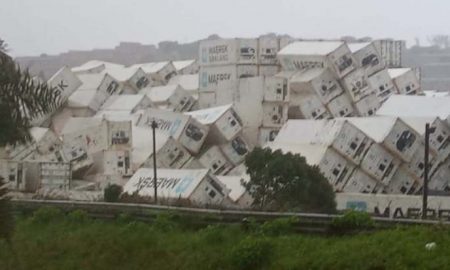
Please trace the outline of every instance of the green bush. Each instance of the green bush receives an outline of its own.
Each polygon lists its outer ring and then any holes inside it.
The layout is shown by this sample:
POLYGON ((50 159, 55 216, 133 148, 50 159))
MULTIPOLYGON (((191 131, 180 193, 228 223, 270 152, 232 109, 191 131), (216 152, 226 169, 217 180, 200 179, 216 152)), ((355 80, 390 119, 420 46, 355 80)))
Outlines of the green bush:
POLYGON ((224 241, 226 237, 225 232, 226 234, 226 229, 224 226, 218 225, 208 225, 207 227, 200 230, 199 229, 199 234, 200 236, 206 243, 217 244, 219 245, 222 241, 224 241))
POLYGON ((374 223, 371 217, 368 213, 359 211, 350 210, 346 212, 341 216, 337 217, 332 220, 331 227, 333 231, 338 232, 349 232, 359 230, 363 230, 373 228, 375 224, 374 223))
POLYGON ((36 223, 47 224, 54 221, 61 220, 64 218, 64 214, 60 209, 52 207, 43 207, 34 212, 32 218, 31 217, 32 222, 36 223))
POLYGON ((125 213, 121 213, 117 216, 116 220, 118 223, 127 224, 132 222, 133 220, 133 219, 129 214, 125 213))
POLYGON ((68 221, 74 223, 85 223, 90 220, 90 219, 87 212, 83 210, 77 210, 70 212, 67 217, 68 221))
POLYGON ((261 232, 265 235, 276 236, 284 234, 288 234, 294 232, 295 226, 299 221, 298 217, 289 217, 285 218, 278 218, 274 220, 270 221, 266 221, 265 223, 261 225, 261 232))
POLYGON ((173 231, 179 228, 179 224, 176 220, 176 216, 171 213, 164 212, 157 215, 156 218, 153 223, 153 227, 158 230, 165 232, 168 232, 173 231))
POLYGON ((264 238, 257 237, 253 236, 249 236, 241 241, 231 250, 230 255, 230 259, 234 269, 240 269, 244 270, 249 269, 261 269, 265 265, 267 265, 270 261, 270 256, 274 248, 272 242, 264 238))
POLYGON ((122 186, 114 184, 110 185, 108 185, 104 190, 104 198, 105 202, 118 202, 120 198, 120 196, 123 190, 122 186))

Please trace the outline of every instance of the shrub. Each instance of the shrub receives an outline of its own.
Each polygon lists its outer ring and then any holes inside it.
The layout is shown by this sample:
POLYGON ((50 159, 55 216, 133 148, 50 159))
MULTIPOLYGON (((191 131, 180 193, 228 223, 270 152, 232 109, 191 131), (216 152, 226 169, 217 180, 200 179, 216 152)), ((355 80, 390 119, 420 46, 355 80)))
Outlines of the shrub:
POLYGON ((298 217, 288 217, 286 218, 279 218, 271 221, 267 221, 263 224, 261 226, 261 232, 265 235, 276 236, 284 234, 288 234, 294 232, 295 226, 299 221, 298 217))
POLYGON ((374 223, 371 217, 368 213, 359 211, 350 210, 344 213, 344 215, 337 217, 332 220, 331 227, 333 231, 338 232, 349 232, 358 230, 362 230, 369 229, 374 227, 374 223))
POLYGON ((75 223, 84 223, 88 221, 89 219, 88 213, 86 211, 82 210, 76 210, 71 212, 70 212, 67 217, 70 222, 75 223))
POLYGON ((158 230, 165 232, 173 231, 179 228, 179 224, 176 221, 176 216, 170 213, 165 213, 165 212, 157 215, 155 221, 154 219, 153 227, 158 230))
POLYGON ((43 207, 34 212, 31 220, 35 223, 47 224, 53 221, 59 220, 63 220, 64 214, 60 209, 52 207, 43 207))
POLYGON ((240 269, 244 270, 249 269, 260 269, 266 264, 270 261, 270 256, 273 250, 273 246, 271 242, 264 238, 260 238, 249 236, 240 242, 231 250, 230 254, 230 258, 233 265, 234 269, 240 269))
POLYGON ((118 223, 127 224, 132 222, 133 220, 133 219, 129 214, 125 213, 121 213, 117 216, 116 220, 118 223))
POLYGON ((107 202, 118 202, 120 198, 120 196, 122 192, 123 191, 122 186, 114 184, 110 185, 108 185, 104 190, 104 200, 107 202))

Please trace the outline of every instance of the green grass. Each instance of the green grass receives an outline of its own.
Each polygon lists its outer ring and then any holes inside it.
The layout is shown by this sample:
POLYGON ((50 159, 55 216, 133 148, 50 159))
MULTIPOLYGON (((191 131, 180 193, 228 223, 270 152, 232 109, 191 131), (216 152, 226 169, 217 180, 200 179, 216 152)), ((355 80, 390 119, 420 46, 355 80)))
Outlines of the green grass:
POLYGON ((161 215, 153 225, 133 221, 130 217, 122 217, 112 222, 90 220, 82 211, 64 215, 57 211, 47 209, 38 212, 32 217, 23 217, 18 219, 12 249, 5 242, 0 240, 0 270, 40 269, 44 270, 97 269, 227 269, 446 269, 450 268, 450 229, 442 227, 404 227, 371 233, 341 236, 326 237, 296 234, 289 228, 290 220, 244 230, 239 225, 213 226, 198 230, 184 228, 182 220, 173 218, 169 215, 161 215), (436 242, 437 247, 429 252, 424 245, 429 242, 436 242))

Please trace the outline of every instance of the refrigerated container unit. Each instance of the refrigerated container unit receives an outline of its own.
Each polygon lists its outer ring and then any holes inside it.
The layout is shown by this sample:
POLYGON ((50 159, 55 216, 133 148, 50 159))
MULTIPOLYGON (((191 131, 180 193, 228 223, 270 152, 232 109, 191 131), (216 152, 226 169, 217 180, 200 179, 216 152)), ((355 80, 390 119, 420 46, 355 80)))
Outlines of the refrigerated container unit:
POLYGON ((387 70, 385 69, 384 69, 368 77, 368 82, 371 89, 375 90, 380 101, 382 103, 387 100, 390 96, 397 93, 397 89, 395 87, 387 70))
POLYGON ((78 78, 76 74, 71 71, 68 67, 65 66, 60 69, 49 79, 48 78, 47 84, 52 88, 59 93, 60 96, 63 101, 67 99, 76 89, 82 85, 82 81, 78 78))
POLYGON ((263 101, 265 78, 260 76, 250 78, 240 79, 238 88, 230 95, 224 95, 228 93, 219 90, 216 96, 218 104, 228 104, 232 103, 234 109, 241 119, 243 127, 256 128, 260 126, 263 120, 263 101))
POLYGON ((138 93, 146 95, 154 106, 164 109, 176 112, 182 112, 189 111, 194 105, 196 101, 195 101, 194 97, 185 90, 179 85, 168 85, 164 86, 149 87, 143 89, 138 93))
POLYGON ((4 159, 0 159, 0 175, 3 179, 4 184, 11 190, 26 190, 26 167, 23 166, 24 163, 21 161, 17 161, 4 159))
POLYGON ((136 125, 140 127, 145 127, 149 129, 151 128, 151 124, 153 120, 157 123, 157 129, 162 133, 173 138, 178 141, 193 154, 197 154, 200 150, 209 132, 209 127, 202 124, 193 117, 179 113, 171 112, 150 108, 143 113, 136 125))
POLYGON ((106 150, 99 154, 101 155, 100 160, 100 164, 98 172, 103 175, 116 176, 122 177, 123 176, 130 176, 134 173, 131 169, 131 159, 130 150, 106 150))
POLYGON ((389 185, 401 162, 386 150, 380 145, 380 144, 376 143, 371 145, 361 162, 361 169, 370 176, 379 181, 384 185, 389 185))
POLYGON ((396 87, 399 94, 410 95, 416 95, 421 93, 420 83, 413 69, 409 68, 397 68, 395 69, 388 69, 389 76, 390 76, 393 82, 396 87))
POLYGON ((273 76, 279 73, 280 71, 280 66, 276 65, 259 65, 258 68, 258 76, 268 77, 273 76))
POLYGON ((346 158, 356 164, 359 164, 373 142, 368 136, 349 122, 344 118, 337 118, 339 119, 323 120, 289 120, 280 130, 274 142, 289 143, 303 143, 316 144, 326 146, 330 146, 346 158))
POLYGON ((273 142, 278 134, 280 129, 278 128, 273 128, 261 127, 260 129, 259 127, 258 141, 260 148, 268 143, 273 142))
POLYGON ((65 190, 69 190, 71 182, 71 174, 72 176, 71 168, 72 170, 70 163, 56 162, 39 162, 40 168, 40 180, 41 178, 40 186, 45 188, 65 190))
POLYGON ((172 62, 168 61, 161 62, 153 62, 147 63, 137 64, 130 66, 133 68, 138 68, 142 69, 145 74, 146 74, 150 84, 148 84, 138 89, 141 89, 147 86, 154 86, 165 85, 171 78, 177 74, 176 69, 172 62))
POLYGON ((220 146, 221 149, 224 154, 230 162, 234 165, 238 165, 244 161, 245 157, 249 152, 250 151, 248 143, 246 141, 242 135, 238 135, 235 137, 229 142, 220 146))
POLYGON ((344 187, 341 191, 348 193, 376 193, 377 191, 377 181, 372 178, 359 169, 354 169, 344 187))
MULTIPOLYGON (((156 150, 156 164, 157 168, 164 168, 181 169, 192 157, 190 153, 177 141, 172 137, 168 137, 166 141, 158 148, 156 150)), ((142 167, 153 168, 153 152, 149 157, 144 163, 142 167)))
POLYGON ((350 97, 353 102, 357 102, 369 95, 373 92, 372 88, 368 85, 368 78, 363 69, 359 68, 353 71, 347 75, 342 79, 341 78, 341 83, 346 92, 350 97))
POLYGON ((375 93, 372 93, 357 102, 354 103, 354 107, 358 116, 365 117, 374 116, 376 113, 381 104, 380 103, 379 99, 375 93))
POLYGON ((200 74, 197 73, 193 74, 185 74, 177 75, 171 78, 167 84, 168 85, 179 85, 184 89, 190 94, 195 97, 198 96, 199 88, 199 75, 200 74))
POLYGON ((66 123, 61 133, 63 144, 65 146, 71 151, 80 152, 80 154, 69 154, 76 160, 78 156, 87 155, 107 149, 109 144, 107 128, 107 120, 99 118, 77 118, 71 117, 66 123))
POLYGON ((361 43, 349 43, 348 45, 350 49, 357 64, 357 67, 364 69, 365 74, 369 76, 380 71, 385 68, 385 64, 384 60, 381 56, 374 43, 372 42, 365 42, 361 43))
POLYGON ((382 40, 377 40, 373 41, 373 43, 377 49, 386 64, 387 68, 397 68, 402 67, 404 51, 406 50, 406 42, 403 40, 397 40, 386 39, 382 40))
POLYGON ((299 70, 317 68, 329 68, 337 78, 342 78, 356 68, 356 63, 349 48, 346 43, 337 41, 298 41, 290 44, 281 49, 277 56, 283 69, 286 70, 299 70))
POLYGON ((255 65, 225 65, 221 66, 204 66, 200 67, 199 76, 199 91, 202 92, 204 91, 209 92, 235 90, 238 85, 239 79, 258 76, 258 67, 255 65))
POLYGON ((358 118, 347 118, 347 120, 365 133, 377 143, 379 143, 386 149, 400 159, 406 162, 409 162, 419 146, 421 138, 419 134, 412 128, 399 118, 395 117, 388 117, 376 116, 378 117, 358 118))
POLYGON ((430 176, 430 178, 428 186, 430 190, 446 191, 446 192, 450 191, 450 159, 447 159, 444 163, 439 166, 430 176))
POLYGON ((114 78, 114 79, 120 83, 120 89, 122 89, 122 93, 127 94, 135 94, 141 89, 153 84, 152 78, 144 72, 142 68, 135 66, 128 67, 122 66, 113 66, 111 67, 107 67, 103 72, 104 74, 108 74, 114 78))
POLYGON ((189 59, 191 60, 173 61, 172 63, 175 68, 177 74, 187 75, 192 74, 197 74, 199 70, 199 65, 196 59, 189 59))
MULTIPOLYGON (((418 148, 417 149, 410 162, 409 162, 404 166, 407 171, 418 181, 420 182, 423 180, 424 174, 424 169, 425 165, 424 160, 425 147, 423 141, 421 141, 418 148)), ((429 162, 428 166, 429 170, 429 175, 435 170, 436 170, 438 166, 436 163, 437 162, 436 158, 436 154, 432 152, 429 152, 429 162)))
POLYGON ((289 101, 289 99, 288 80, 284 78, 278 77, 273 77, 266 77, 264 81, 264 95, 263 100, 266 101, 285 102, 289 101))
POLYGON ((288 112, 289 106, 287 103, 283 102, 263 102, 262 105, 262 126, 265 127, 276 127, 281 128, 287 120, 288 118, 288 112))
POLYGON ((210 142, 226 142, 230 141, 241 131, 243 126, 240 118, 237 114, 233 108, 231 104, 227 105, 185 113, 185 114, 193 117, 202 124, 210 127, 210 132, 208 136, 210 142))
POLYGON ((199 62, 201 67, 205 66, 220 65, 226 65, 245 64, 258 65, 258 39, 238 38, 233 39, 226 39, 204 40, 200 42, 199 49, 199 62))
POLYGON ((258 59, 258 63, 264 65, 277 65, 278 63, 277 58, 277 54, 280 49, 280 39, 275 36, 262 36, 258 38, 258 46, 259 52, 258 59))
POLYGON ((413 194, 418 191, 421 187, 422 186, 421 182, 416 181, 411 175, 412 174, 408 173, 404 166, 405 165, 401 165, 395 172, 391 180, 385 189, 385 192, 389 194, 413 194))
MULTIPOLYGON (((179 200, 187 200, 196 205, 219 205, 225 200, 229 193, 229 191, 215 176, 211 174, 205 169, 196 170, 178 169, 159 169, 156 182, 158 190, 158 199, 170 202, 175 202, 179 200)), ((155 180, 153 177, 153 169, 141 168, 136 172, 124 186, 124 193, 133 194, 144 197, 154 197, 154 186, 155 180)))
POLYGON ((231 191, 228 195, 228 199, 230 200, 230 208, 248 209, 252 208, 253 198, 242 184, 242 182, 250 181, 248 175, 242 175, 240 176, 217 176, 217 178, 225 187, 231 191))
POLYGON ((306 119, 326 119, 331 118, 331 115, 327 108, 322 103, 319 98, 315 95, 301 96, 300 97, 294 94, 291 94, 291 100, 290 104, 299 104, 296 106, 291 106, 289 109, 289 119, 305 118, 306 119))
POLYGON ((101 108, 101 110, 105 112, 110 111, 124 111, 128 112, 132 114, 140 110, 148 108, 152 106, 152 102, 149 97, 143 94, 137 94, 133 95, 126 94, 122 95, 113 95, 108 98, 101 108))
POLYGON ((200 156, 198 160, 201 165, 210 170, 211 173, 215 175, 224 175, 226 174, 235 167, 231 164, 217 145, 213 145, 204 152, 200 154, 200 156))
POLYGON ((293 75, 289 80, 289 90, 291 94, 297 93, 302 96, 307 96, 312 94, 316 94, 324 105, 330 102, 330 101, 343 93, 343 90, 337 80, 329 70, 330 69, 318 68, 311 69, 300 71, 293 75))
POLYGON ((197 102, 199 109, 205 109, 217 106, 216 99, 216 92, 207 92, 203 91, 198 93, 198 100, 197 102))
POLYGON ((342 94, 342 95, 336 97, 327 104, 326 106, 333 117, 350 117, 355 115, 355 112, 350 99, 346 94, 342 94))

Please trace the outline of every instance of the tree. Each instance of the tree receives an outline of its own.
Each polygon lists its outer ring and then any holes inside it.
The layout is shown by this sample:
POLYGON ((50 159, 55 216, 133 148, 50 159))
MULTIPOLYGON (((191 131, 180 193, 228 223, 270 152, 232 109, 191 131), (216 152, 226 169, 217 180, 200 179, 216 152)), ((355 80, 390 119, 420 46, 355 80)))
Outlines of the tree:
POLYGON ((0 52, 4 52, 4 54, 7 50, 7 45, 4 40, 0 39, 0 52))
MULTIPOLYGON (((0 148, 4 147, 9 144, 25 143, 31 139, 29 131, 31 127, 31 120, 36 117, 42 116, 54 111, 60 105, 60 95, 58 91, 44 83, 33 80, 27 69, 23 72, 5 52, 6 46, 4 41, 0 38, 0 148)), ((0 237, 10 238, 12 231, 12 220, 10 212, 10 207, 7 198, 7 190, 2 178, 0 181, 0 237)))
POLYGON ((252 152, 247 155, 245 162, 250 179, 247 183, 242 183, 246 189, 254 199, 253 205, 261 209, 298 211, 311 212, 323 212, 327 213, 334 212, 336 207, 335 196, 332 188, 317 166, 311 166, 307 164, 305 158, 297 154, 288 153, 284 154, 279 150, 273 151, 268 148, 255 148, 252 152))

